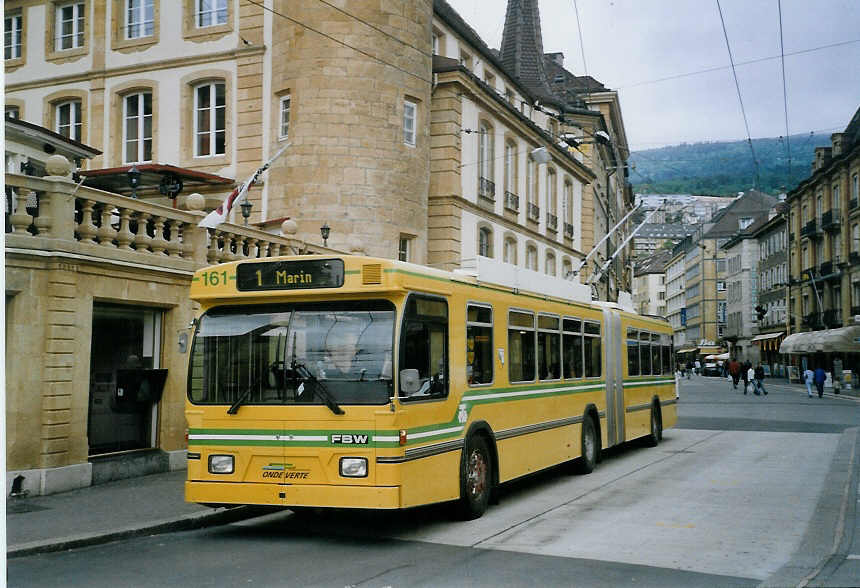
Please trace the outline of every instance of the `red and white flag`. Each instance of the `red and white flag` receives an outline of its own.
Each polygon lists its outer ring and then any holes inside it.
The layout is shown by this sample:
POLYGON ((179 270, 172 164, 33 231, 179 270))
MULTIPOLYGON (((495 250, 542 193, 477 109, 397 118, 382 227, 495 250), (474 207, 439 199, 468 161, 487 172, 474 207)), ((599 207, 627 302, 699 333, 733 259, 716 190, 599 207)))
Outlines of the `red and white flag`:
POLYGON ((226 220, 235 203, 244 197, 247 198, 247 191, 257 182, 259 178, 286 149, 290 145, 287 143, 267 162, 261 167, 257 169, 254 173, 248 180, 237 187, 225 200, 222 204, 212 211, 203 219, 198 223, 198 227, 215 228, 226 220))

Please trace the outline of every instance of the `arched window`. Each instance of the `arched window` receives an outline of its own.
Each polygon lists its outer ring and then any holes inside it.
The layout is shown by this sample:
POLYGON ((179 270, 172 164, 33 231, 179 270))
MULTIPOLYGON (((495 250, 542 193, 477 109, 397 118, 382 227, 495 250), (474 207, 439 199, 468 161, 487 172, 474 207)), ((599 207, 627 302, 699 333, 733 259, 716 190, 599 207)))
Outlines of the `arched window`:
POLYGON ((573 183, 568 179, 566 179, 564 184, 563 201, 562 205, 563 207, 562 214, 565 223, 572 225, 573 223, 573 183))
POLYGON ((562 260, 562 271, 561 276, 566 278, 568 274, 572 271, 572 264, 570 259, 566 258, 562 260))
POLYGON ((548 252, 546 256, 545 267, 545 272, 547 275, 554 276, 556 275, 556 259, 554 253, 548 252))
POLYGON ((492 231, 489 227, 483 226, 479 228, 478 235, 478 255, 491 258, 492 256, 492 231))
POLYGON ((557 211, 557 190, 556 173, 553 168, 547 168, 547 213, 555 215, 557 211))
POLYGON ((152 161, 152 146, 153 142, 152 131, 153 127, 152 120, 152 91, 142 91, 124 95, 123 100, 123 163, 140 163, 152 161))
POLYGON ((506 237, 504 245, 503 260, 504 262, 509 263, 515 265, 517 264, 517 240, 513 237, 506 237))
POLYGON ((530 153, 527 159, 526 176, 526 190, 527 202, 531 204, 537 204, 537 194, 536 183, 537 179, 536 172, 536 162, 530 153))
POLYGON ((538 263, 537 250, 536 246, 532 245, 528 245, 526 251, 526 268, 533 271, 538 271, 538 263))

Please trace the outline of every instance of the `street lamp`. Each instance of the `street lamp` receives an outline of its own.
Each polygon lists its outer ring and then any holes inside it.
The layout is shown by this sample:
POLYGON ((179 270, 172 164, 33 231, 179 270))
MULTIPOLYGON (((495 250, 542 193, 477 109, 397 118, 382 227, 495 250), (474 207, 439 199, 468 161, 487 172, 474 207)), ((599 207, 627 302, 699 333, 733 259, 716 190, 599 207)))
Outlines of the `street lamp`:
POLYGON ((127 176, 132 192, 131 197, 137 200, 137 189, 140 183, 141 173, 134 164, 127 172, 127 176))
POLYGON ((244 226, 247 226, 253 204, 249 200, 248 202, 247 196, 240 205, 241 213, 244 220, 244 226))
POLYGON ((330 228, 327 224, 327 223, 328 222, 324 223, 322 227, 320 227, 320 233, 322 238, 324 242, 324 246, 327 247, 327 239, 329 238, 330 232, 330 228))

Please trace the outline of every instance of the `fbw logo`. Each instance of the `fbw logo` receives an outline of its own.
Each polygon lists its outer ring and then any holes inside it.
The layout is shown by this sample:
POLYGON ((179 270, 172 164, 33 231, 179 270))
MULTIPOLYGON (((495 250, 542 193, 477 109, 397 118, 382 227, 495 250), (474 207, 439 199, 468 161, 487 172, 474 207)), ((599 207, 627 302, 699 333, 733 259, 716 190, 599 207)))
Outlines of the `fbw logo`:
POLYGON ((330 438, 332 444, 346 444, 350 445, 357 444, 366 445, 368 442, 369 436, 365 434, 332 434, 330 438))

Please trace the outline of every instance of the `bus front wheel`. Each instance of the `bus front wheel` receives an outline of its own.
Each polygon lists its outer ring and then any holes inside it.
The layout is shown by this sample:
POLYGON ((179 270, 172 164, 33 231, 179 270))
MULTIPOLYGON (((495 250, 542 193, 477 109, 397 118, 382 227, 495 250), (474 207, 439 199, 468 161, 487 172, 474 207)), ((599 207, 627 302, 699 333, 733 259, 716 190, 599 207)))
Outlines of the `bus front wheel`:
POLYGON ((486 440, 481 435, 472 435, 466 442, 460 468, 461 496, 458 506, 458 515, 465 520, 471 520, 481 517, 487 509, 492 489, 492 464, 486 440))

